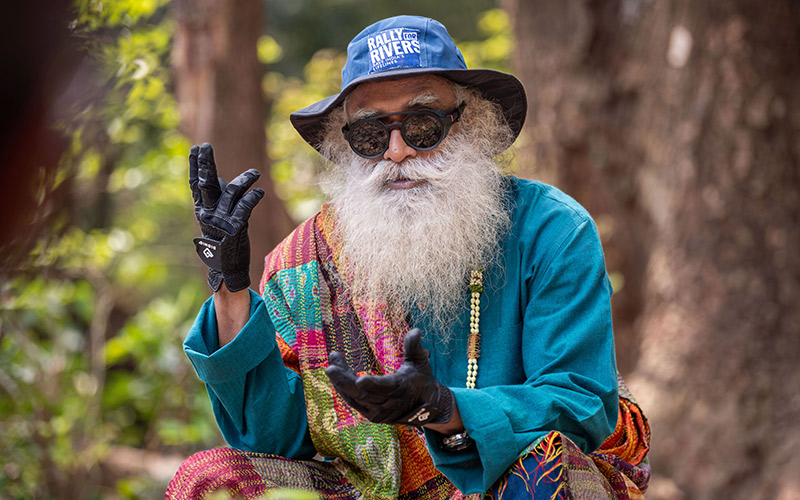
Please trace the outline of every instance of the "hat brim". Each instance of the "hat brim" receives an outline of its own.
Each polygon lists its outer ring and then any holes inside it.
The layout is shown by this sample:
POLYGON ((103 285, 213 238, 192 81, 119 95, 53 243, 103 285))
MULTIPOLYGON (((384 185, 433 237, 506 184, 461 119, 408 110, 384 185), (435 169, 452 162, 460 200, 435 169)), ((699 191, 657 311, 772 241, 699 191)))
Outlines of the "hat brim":
POLYGON ((514 140, 518 136, 525 121, 527 106, 526 95, 522 83, 512 75, 490 69, 451 69, 429 68, 404 68, 363 76, 355 79, 339 93, 317 102, 290 115, 290 121, 302 138, 317 150, 323 138, 323 124, 328 114, 335 108, 361 83, 368 81, 392 80, 397 78, 418 76, 429 74, 441 76, 461 85, 478 89, 485 97, 498 103, 502 109, 505 118, 513 133, 514 140))

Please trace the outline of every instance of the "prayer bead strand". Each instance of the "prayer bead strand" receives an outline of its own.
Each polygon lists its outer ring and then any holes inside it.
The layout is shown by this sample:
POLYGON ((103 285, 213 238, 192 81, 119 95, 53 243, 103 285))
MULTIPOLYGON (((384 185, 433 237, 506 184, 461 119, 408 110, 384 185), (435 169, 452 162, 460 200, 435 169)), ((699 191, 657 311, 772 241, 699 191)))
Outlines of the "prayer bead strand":
POLYGON ((478 359, 480 356, 480 335, 479 331, 480 311, 480 296, 483 291, 483 279, 482 270, 477 269, 472 271, 469 286, 471 292, 470 305, 470 333, 468 343, 468 363, 466 385, 467 388, 475 388, 477 379, 478 367, 478 359))

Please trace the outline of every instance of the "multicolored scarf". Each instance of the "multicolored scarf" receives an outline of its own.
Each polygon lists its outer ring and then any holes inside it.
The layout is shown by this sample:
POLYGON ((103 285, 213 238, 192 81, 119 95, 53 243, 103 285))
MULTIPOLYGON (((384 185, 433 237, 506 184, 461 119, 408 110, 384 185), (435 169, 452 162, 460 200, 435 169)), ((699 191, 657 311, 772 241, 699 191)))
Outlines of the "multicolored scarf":
MULTIPOLYGON (((387 315, 385 305, 351 294, 340 271, 340 245, 335 236, 333 214, 326 206, 319 214, 301 225, 267 257, 260 289, 278 334, 278 342, 285 365, 301 375, 307 404, 307 414, 311 437, 320 455, 328 457, 341 475, 368 499, 427 499, 466 498, 434 466, 421 431, 411 427, 374 424, 366 420, 337 395, 324 372, 328 365, 328 354, 335 350, 345 353, 347 361, 358 373, 381 374, 396 371, 402 362, 402 338, 408 327, 403 321, 392 321, 387 315)), ((621 415, 616 431, 590 459, 566 439, 557 448, 552 433, 533 444, 522 454, 516 470, 523 466, 524 459, 533 454, 544 455, 571 474, 575 481, 563 488, 574 488, 577 494, 585 480, 580 473, 579 456, 593 464, 590 476, 598 471, 598 482, 605 476, 614 491, 646 488, 646 479, 638 485, 619 469, 628 466, 633 474, 650 475, 646 465, 636 468, 646 453, 650 430, 632 399, 620 397, 621 415)), ((635 496, 618 496, 618 498, 640 498, 635 496)))
POLYGON ((330 458, 343 476, 369 499, 414 498, 427 499, 451 498, 458 491, 434 466, 421 431, 406 426, 395 427, 368 422, 334 391, 325 373, 329 353, 335 350, 345 353, 347 362, 359 373, 381 374, 397 370, 402 362, 402 338, 408 327, 401 321, 390 321, 382 305, 350 294, 339 271, 339 246, 334 235, 332 213, 325 207, 320 214, 304 223, 276 248, 267 258, 260 289, 278 333, 278 341, 285 364, 301 374, 307 405, 307 414, 311 437, 319 454, 330 458))

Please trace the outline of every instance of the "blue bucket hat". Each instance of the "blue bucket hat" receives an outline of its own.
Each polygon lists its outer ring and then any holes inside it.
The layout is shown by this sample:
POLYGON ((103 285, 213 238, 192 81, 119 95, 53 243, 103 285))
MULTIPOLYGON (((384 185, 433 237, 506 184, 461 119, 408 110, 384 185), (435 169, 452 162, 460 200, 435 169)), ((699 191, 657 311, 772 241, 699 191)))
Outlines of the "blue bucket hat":
POLYGON ((363 82, 395 79, 429 74, 441 76, 461 85, 478 89, 485 97, 498 103, 516 139, 525 121, 527 106, 525 91, 520 81, 512 75, 488 69, 468 69, 462 55, 444 26, 436 20, 415 16, 396 16, 378 22, 366 28, 353 39, 348 46, 346 63, 342 72, 342 92, 317 102, 290 115, 291 122, 300 135, 311 145, 318 149, 323 136, 323 124, 328 114, 345 100, 347 95, 363 82))

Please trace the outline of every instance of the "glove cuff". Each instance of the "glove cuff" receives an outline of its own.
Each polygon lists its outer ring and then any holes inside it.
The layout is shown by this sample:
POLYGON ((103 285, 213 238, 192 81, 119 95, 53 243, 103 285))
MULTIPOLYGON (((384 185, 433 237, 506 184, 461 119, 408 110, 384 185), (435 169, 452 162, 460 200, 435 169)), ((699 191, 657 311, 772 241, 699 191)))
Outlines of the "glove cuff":
POLYGON ((208 284, 211 290, 215 293, 219 291, 221 285, 223 280, 222 273, 213 269, 209 269, 208 274, 208 284))
POLYGON ((231 292, 236 292, 248 288, 251 282, 248 272, 238 272, 236 273, 224 273, 222 276, 227 288, 231 292))
POLYGON ((433 421, 430 423, 448 423, 452 419, 454 404, 454 397, 452 391, 447 387, 441 384, 439 384, 441 398, 438 403, 439 416, 433 421))
POLYGON ((210 271, 220 272, 222 269, 222 264, 221 260, 223 251, 221 245, 222 241, 207 237, 198 237, 193 239, 197 254, 203 262, 205 264, 209 267, 210 271))
POLYGON ((429 424, 433 424, 448 423, 452 418, 454 397, 451 390, 441 384, 440 389, 440 398, 434 403, 424 403, 398 419, 396 423, 400 423, 415 426, 423 426, 429 424))
POLYGON ((251 281, 248 273, 223 273, 209 268, 208 275, 208 285, 214 293, 218 292, 223 282, 224 282, 227 288, 231 292, 236 292, 248 288, 250 285, 251 281))

